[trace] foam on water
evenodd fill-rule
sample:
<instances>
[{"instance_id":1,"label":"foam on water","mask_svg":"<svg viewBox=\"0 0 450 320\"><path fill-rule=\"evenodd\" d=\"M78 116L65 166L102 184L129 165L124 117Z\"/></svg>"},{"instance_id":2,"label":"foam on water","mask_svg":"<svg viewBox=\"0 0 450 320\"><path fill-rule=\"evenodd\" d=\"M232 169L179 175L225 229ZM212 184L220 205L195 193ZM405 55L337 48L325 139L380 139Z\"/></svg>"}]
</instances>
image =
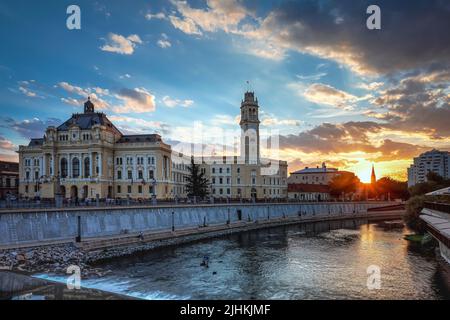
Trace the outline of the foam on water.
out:
<instances>
[{"instance_id":1,"label":"foam on water","mask_svg":"<svg viewBox=\"0 0 450 320\"><path fill-rule=\"evenodd\" d=\"M91 279L81 280L81 287L89 289L94 289L114 293L123 295L135 298L147 300L186 300L190 298L189 296L180 296L160 291L146 291L142 292L130 290L130 281L119 281L112 278L99 278L97 279ZM47 274L37 274L32 277L65 284L67 283L67 277Z\"/></svg>"}]
</instances>

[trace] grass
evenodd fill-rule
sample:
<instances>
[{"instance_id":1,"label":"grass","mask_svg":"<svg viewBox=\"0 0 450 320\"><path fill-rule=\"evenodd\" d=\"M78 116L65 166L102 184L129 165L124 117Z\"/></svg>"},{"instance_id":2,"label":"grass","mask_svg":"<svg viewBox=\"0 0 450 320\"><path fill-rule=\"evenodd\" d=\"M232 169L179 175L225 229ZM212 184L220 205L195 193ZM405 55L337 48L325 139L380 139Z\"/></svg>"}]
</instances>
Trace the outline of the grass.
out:
<instances>
[{"instance_id":1,"label":"grass","mask_svg":"<svg viewBox=\"0 0 450 320\"><path fill-rule=\"evenodd\" d=\"M410 235L405 235L404 238L406 240L413 242L421 243L423 238L423 235L417 234L408 234Z\"/></svg>"}]
</instances>

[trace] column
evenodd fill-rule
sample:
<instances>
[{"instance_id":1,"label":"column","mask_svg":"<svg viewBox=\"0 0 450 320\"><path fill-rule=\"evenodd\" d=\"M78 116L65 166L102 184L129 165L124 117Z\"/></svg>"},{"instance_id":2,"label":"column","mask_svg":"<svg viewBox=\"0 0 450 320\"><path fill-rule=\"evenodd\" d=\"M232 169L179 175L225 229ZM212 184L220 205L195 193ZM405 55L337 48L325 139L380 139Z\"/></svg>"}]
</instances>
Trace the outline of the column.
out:
<instances>
[{"instance_id":1,"label":"column","mask_svg":"<svg viewBox=\"0 0 450 320\"><path fill-rule=\"evenodd\" d=\"M98 158L99 174L100 179L102 176L102 153L100 153L102 152L98 153Z\"/></svg>"},{"instance_id":2,"label":"column","mask_svg":"<svg viewBox=\"0 0 450 320\"><path fill-rule=\"evenodd\" d=\"M45 170L45 164L46 154L44 153L42 157L40 159L40 170L39 177L44 176L46 175Z\"/></svg>"},{"instance_id":3,"label":"column","mask_svg":"<svg viewBox=\"0 0 450 320\"><path fill-rule=\"evenodd\" d=\"M148 182L149 181L148 166L147 168L148 160L148 155L147 155L145 156L144 157L144 172L143 176L146 181Z\"/></svg>"},{"instance_id":4,"label":"column","mask_svg":"<svg viewBox=\"0 0 450 320\"><path fill-rule=\"evenodd\" d=\"M69 153L67 159L68 157L68 178L72 178L72 154Z\"/></svg>"},{"instance_id":5,"label":"column","mask_svg":"<svg viewBox=\"0 0 450 320\"><path fill-rule=\"evenodd\" d=\"M92 177L93 175L93 156L91 151L89 154L90 163L89 161L89 166L90 164L89 168L89 176Z\"/></svg>"},{"instance_id":6,"label":"column","mask_svg":"<svg viewBox=\"0 0 450 320\"><path fill-rule=\"evenodd\" d=\"M133 181L136 181L137 179L137 157L138 156L134 155L133 160Z\"/></svg>"},{"instance_id":7,"label":"column","mask_svg":"<svg viewBox=\"0 0 450 320\"><path fill-rule=\"evenodd\" d=\"M84 159L83 154L80 154L80 159L79 157L80 165L80 176L82 180L85 176Z\"/></svg>"},{"instance_id":8,"label":"column","mask_svg":"<svg viewBox=\"0 0 450 320\"><path fill-rule=\"evenodd\" d=\"M55 154L54 151L51 155L51 164L50 162L51 170L51 175L52 177L55 176Z\"/></svg>"},{"instance_id":9,"label":"column","mask_svg":"<svg viewBox=\"0 0 450 320\"><path fill-rule=\"evenodd\" d=\"M121 157L122 161L122 180L123 180L127 179L128 175L127 171L126 170L126 156L123 156Z\"/></svg>"}]
</instances>

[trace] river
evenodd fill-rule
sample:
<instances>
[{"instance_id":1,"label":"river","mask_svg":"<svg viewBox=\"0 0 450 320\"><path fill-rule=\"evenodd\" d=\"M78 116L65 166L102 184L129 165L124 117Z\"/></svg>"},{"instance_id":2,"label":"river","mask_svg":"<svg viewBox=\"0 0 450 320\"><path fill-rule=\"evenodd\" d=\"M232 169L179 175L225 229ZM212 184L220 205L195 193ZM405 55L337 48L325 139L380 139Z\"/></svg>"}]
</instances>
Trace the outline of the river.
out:
<instances>
[{"instance_id":1,"label":"river","mask_svg":"<svg viewBox=\"0 0 450 320\"><path fill-rule=\"evenodd\" d=\"M99 289L145 299L450 299L450 295L444 281L443 273L433 250L426 250L403 239L408 230L385 230L372 223L351 229L330 230L322 224L323 232L311 231L311 226L299 225L252 231L204 241L160 249L145 253L117 259L101 264L102 268L111 270L110 274L101 278L82 280L82 286ZM369 265L380 270L380 289L369 289L367 285ZM204 254L209 256L209 268L200 266ZM63 281L65 279L39 274L40 278Z\"/></svg>"}]
</instances>

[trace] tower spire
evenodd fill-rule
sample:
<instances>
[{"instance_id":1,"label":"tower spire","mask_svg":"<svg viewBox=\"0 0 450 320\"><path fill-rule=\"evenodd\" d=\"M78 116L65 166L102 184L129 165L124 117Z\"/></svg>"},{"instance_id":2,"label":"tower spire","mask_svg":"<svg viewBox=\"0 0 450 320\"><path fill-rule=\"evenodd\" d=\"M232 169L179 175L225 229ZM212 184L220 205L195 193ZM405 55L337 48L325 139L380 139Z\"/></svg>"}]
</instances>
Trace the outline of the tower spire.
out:
<instances>
[{"instance_id":1,"label":"tower spire","mask_svg":"<svg viewBox=\"0 0 450 320\"><path fill-rule=\"evenodd\" d=\"M376 177L374 168L374 164L372 164L371 180L371 183L373 186L376 182Z\"/></svg>"}]
</instances>

